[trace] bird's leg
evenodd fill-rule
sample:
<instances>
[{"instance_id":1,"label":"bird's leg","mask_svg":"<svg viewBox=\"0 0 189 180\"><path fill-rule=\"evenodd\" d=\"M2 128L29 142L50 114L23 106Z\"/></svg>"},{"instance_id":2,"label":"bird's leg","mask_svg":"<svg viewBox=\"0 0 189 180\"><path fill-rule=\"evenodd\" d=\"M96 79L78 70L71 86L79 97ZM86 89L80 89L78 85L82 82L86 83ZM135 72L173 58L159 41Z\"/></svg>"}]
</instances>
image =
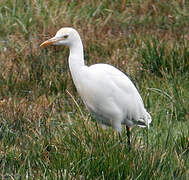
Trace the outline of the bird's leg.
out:
<instances>
[{"instance_id":1,"label":"bird's leg","mask_svg":"<svg viewBox=\"0 0 189 180\"><path fill-rule=\"evenodd\" d=\"M127 142L130 147L131 142L130 144L130 128L127 126L126 125L127 135L128 141Z\"/></svg>"},{"instance_id":2,"label":"bird's leg","mask_svg":"<svg viewBox=\"0 0 189 180\"><path fill-rule=\"evenodd\" d=\"M123 142L122 137L120 132L118 132L119 136L119 141L121 145Z\"/></svg>"}]
</instances>

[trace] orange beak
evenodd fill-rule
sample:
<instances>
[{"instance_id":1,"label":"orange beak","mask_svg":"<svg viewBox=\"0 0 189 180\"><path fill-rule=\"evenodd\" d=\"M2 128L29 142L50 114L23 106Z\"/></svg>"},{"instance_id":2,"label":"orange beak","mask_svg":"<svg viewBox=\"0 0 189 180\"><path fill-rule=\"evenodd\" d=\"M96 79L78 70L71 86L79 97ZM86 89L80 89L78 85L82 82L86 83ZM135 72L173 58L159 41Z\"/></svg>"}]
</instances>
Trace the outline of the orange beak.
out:
<instances>
[{"instance_id":1,"label":"orange beak","mask_svg":"<svg viewBox=\"0 0 189 180\"><path fill-rule=\"evenodd\" d=\"M52 38L50 39L45 41L39 46L43 48L44 48L50 45L52 45L56 42L60 40L61 39Z\"/></svg>"}]
</instances>

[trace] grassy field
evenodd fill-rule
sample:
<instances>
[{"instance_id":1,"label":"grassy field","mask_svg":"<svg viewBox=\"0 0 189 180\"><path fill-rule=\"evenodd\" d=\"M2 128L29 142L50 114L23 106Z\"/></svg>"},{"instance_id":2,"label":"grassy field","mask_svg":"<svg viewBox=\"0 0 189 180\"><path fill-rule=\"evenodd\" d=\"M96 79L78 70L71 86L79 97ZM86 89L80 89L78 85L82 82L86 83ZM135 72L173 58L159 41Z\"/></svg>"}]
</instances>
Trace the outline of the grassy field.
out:
<instances>
[{"instance_id":1,"label":"grassy field","mask_svg":"<svg viewBox=\"0 0 189 180\"><path fill-rule=\"evenodd\" d=\"M145 179L156 180L189 180L189 48L189 1L181 0L173 0L167 1L159 0L98 0L86 1L56 0L52 1L42 0L5 0L0 2L0 179L114 179L141 180ZM78 30L82 38L85 49L85 60L88 65L101 62L111 64L128 74L139 90L146 106L153 119L152 125L149 130L137 127L132 128L132 148L128 149L125 129L123 133L123 144L119 144L119 136L110 128L104 130L91 118L76 91L69 72L67 60L69 52L66 47L51 47L43 50L39 48L40 43L54 35L59 28L71 25Z\"/></svg>"}]
</instances>

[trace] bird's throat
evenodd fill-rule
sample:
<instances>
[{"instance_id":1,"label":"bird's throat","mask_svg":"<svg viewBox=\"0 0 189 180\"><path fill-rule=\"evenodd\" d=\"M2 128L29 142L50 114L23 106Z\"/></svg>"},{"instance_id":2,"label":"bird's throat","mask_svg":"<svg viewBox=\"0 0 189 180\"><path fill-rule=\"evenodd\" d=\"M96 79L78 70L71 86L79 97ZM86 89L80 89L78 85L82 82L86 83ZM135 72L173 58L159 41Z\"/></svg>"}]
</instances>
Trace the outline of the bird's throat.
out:
<instances>
[{"instance_id":1,"label":"bird's throat","mask_svg":"<svg viewBox=\"0 0 189 180\"><path fill-rule=\"evenodd\" d=\"M81 70L84 65L85 67L84 61L84 57L83 46L81 41L78 41L78 43L76 43L72 46L70 46L69 62L69 66L73 80L75 81L73 82L77 81L77 80L80 76Z\"/></svg>"}]
</instances>

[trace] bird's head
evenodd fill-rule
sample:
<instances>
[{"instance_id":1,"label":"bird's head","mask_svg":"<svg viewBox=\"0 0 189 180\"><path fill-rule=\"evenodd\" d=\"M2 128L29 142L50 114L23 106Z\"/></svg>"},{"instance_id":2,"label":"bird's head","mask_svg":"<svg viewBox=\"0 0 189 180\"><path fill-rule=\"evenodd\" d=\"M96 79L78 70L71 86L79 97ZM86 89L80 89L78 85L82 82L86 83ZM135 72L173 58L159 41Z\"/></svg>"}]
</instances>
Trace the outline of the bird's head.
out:
<instances>
[{"instance_id":1,"label":"bird's head","mask_svg":"<svg viewBox=\"0 0 189 180\"><path fill-rule=\"evenodd\" d=\"M40 47L45 47L51 45L65 45L70 47L74 41L75 42L79 37L80 40L80 37L78 33L75 29L68 27L64 27L66 28L61 28L61 29L57 31L56 35L52 38L48 40L47 40L40 45Z\"/></svg>"}]
</instances>

